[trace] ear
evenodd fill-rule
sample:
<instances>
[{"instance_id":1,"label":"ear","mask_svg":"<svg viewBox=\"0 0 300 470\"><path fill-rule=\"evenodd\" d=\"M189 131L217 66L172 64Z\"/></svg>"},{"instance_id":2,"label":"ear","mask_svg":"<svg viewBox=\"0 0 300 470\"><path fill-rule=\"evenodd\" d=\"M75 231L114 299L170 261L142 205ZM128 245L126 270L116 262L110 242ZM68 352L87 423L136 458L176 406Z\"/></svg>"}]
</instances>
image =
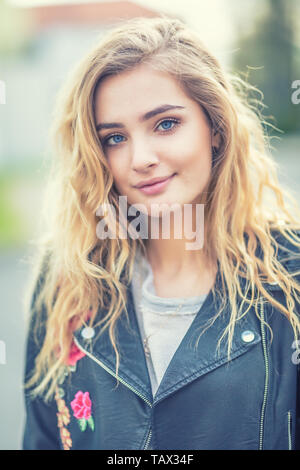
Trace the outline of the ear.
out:
<instances>
[{"instance_id":1,"label":"ear","mask_svg":"<svg viewBox=\"0 0 300 470\"><path fill-rule=\"evenodd\" d=\"M221 140L220 134L214 131L213 130L212 141L212 147L216 149L217 151L220 145L220 138Z\"/></svg>"}]
</instances>

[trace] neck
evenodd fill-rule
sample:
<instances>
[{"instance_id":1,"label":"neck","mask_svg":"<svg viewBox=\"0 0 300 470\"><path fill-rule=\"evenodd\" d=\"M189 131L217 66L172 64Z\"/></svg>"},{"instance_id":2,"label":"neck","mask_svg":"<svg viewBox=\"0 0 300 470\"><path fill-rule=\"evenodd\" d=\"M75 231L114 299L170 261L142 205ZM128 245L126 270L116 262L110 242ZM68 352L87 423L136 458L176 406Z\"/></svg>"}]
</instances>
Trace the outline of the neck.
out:
<instances>
[{"instance_id":1,"label":"neck","mask_svg":"<svg viewBox=\"0 0 300 470\"><path fill-rule=\"evenodd\" d=\"M189 210L184 212L183 217L179 218L172 211L169 215L168 219L157 218L154 220L155 234L154 238L152 229L153 225L153 219L149 218L148 225L149 230L148 237L146 241L146 248L148 260L155 271L164 273L169 277L177 276L177 278L182 274L194 271L201 273L208 269L210 265L209 261L204 249L204 206L200 205L190 205Z\"/></svg>"}]
</instances>

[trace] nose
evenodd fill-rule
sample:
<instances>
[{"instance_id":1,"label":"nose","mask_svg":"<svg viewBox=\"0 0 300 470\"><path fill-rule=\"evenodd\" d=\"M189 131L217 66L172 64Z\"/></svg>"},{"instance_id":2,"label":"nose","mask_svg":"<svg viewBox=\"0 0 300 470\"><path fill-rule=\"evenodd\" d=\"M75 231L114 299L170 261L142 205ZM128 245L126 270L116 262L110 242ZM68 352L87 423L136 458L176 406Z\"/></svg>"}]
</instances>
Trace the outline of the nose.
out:
<instances>
[{"instance_id":1,"label":"nose","mask_svg":"<svg viewBox=\"0 0 300 470\"><path fill-rule=\"evenodd\" d=\"M147 143L146 139L140 139L133 142L132 140L131 149L131 163L132 169L137 172L141 172L159 163L159 159L157 154L153 148Z\"/></svg>"}]
</instances>

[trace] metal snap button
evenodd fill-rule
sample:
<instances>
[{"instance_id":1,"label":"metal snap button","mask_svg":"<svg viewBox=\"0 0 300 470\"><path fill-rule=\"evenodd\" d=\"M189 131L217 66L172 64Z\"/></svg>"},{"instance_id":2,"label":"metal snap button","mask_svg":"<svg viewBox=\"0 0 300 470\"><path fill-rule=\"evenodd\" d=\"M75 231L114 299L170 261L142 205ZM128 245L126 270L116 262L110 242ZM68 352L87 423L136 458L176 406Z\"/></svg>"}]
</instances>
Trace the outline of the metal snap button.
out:
<instances>
[{"instance_id":1,"label":"metal snap button","mask_svg":"<svg viewBox=\"0 0 300 470\"><path fill-rule=\"evenodd\" d=\"M81 332L81 336L85 339L90 339L94 337L95 333L95 332L94 328L90 327L85 327Z\"/></svg>"},{"instance_id":2,"label":"metal snap button","mask_svg":"<svg viewBox=\"0 0 300 470\"><path fill-rule=\"evenodd\" d=\"M247 330L245 331L241 334L241 336L242 340L246 343L252 342L254 340L255 336L255 335L252 331L248 330Z\"/></svg>"}]
</instances>

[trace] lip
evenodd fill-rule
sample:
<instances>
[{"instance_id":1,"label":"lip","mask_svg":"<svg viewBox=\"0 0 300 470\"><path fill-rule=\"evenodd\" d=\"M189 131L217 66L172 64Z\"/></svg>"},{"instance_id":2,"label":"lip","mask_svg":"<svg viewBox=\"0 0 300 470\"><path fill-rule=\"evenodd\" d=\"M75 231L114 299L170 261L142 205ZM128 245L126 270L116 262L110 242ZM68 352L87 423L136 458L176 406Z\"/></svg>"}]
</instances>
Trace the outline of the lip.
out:
<instances>
[{"instance_id":1,"label":"lip","mask_svg":"<svg viewBox=\"0 0 300 470\"><path fill-rule=\"evenodd\" d=\"M142 187L151 185L162 182L170 178L170 176L166 176L166 177L153 178L143 182L138 183L135 187L140 188Z\"/></svg>"},{"instance_id":2,"label":"lip","mask_svg":"<svg viewBox=\"0 0 300 470\"><path fill-rule=\"evenodd\" d=\"M160 192L167 186L170 181L175 175L175 173L164 179L158 179L158 178L148 181L154 181L154 183L145 185L143 186L136 186L137 188L138 189L144 193L149 195L156 194Z\"/></svg>"}]
</instances>

